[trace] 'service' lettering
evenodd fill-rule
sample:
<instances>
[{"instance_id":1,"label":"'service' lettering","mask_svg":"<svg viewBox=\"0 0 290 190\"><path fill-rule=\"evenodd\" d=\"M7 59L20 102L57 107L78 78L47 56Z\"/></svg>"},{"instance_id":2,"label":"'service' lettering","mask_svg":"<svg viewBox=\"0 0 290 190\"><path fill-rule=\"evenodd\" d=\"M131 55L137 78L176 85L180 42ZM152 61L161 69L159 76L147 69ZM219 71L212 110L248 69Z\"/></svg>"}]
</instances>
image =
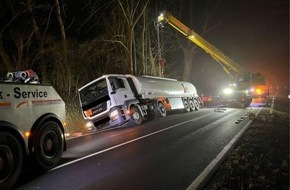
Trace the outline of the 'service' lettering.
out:
<instances>
[{"instance_id":1,"label":"'service' lettering","mask_svg":"<svg viewBox=\"0 0 290 190\"><path fill-rule=\"evenodd\" d=\"M48 96L48 93L45 91L38 91L38 89L37 89L34 91L20 91L22 90L18 87L15 87L14 90L14 97L18 99L21 98L44 98Z\"/></svg>"}]
</instances>

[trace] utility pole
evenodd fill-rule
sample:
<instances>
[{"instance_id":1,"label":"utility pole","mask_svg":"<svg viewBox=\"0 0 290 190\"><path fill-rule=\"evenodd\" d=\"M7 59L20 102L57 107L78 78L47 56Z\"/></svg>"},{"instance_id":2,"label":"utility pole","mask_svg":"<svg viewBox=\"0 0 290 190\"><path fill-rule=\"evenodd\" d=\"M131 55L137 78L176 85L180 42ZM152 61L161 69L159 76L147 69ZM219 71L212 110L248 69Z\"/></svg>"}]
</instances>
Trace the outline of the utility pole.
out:
<instances>
[{"instance_id":1,"label":"utility pole","mask_svg":"<svg viewBox=\"0 0 290 190\"><path fill-rule=\"evenodd\" d=\"M161 52L160 33L160 27L162 27L162 25L158 23L157 24L157 37L158 53L158 63L159 77L163 77L164 67L164 60L162 58Z\"/></svg>"}]
</instances>

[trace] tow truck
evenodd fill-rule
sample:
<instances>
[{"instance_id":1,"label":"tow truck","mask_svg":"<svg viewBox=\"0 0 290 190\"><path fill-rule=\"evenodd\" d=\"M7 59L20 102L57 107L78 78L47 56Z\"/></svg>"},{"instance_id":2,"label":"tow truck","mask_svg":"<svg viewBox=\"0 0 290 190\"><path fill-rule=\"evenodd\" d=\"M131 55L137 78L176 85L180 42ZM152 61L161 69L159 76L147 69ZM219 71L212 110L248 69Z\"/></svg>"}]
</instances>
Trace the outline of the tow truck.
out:
<instances>
[{"instance_id":1,"label":"tow truck","mask_svg":"<svg viewBox=\"0 0 290 190\"><path fill-rule=\"evenodd\" d=\"M33 167L43 170L48 170L56 166L59 162L62 156L63 151L66 149L66 145L64 133L66 124L65 115L65 103L52 86L44 85L39 84L38 75L30 69L25 71L8 72L6 76L0 80L0 189L11 189L14 185L18 178L25 160L29 161L26 163L33 163Z\"/></svg>"},{"instance_id":2,"label":"tow truck","mask_svg":"<svg viewBox=\"0 0 290 190\"><path fill-rule=\"evenodd\" d=\"M268 98L269 94L269 91L266 85L266 81L264 76L259 73L251 73L242 67L232 59L226 56L225 54L194 31L189 28L167 11L165 11L158 16L158 23L163 26L165 22L167 23L183 35L202 49L221 65L224 70L230 77L229 87L223 90L224 95L224 99L228 102L230 106L237 103L241 103L243 107L248 107L252 101L253 98Z\"/></svg>"}]
</instances>

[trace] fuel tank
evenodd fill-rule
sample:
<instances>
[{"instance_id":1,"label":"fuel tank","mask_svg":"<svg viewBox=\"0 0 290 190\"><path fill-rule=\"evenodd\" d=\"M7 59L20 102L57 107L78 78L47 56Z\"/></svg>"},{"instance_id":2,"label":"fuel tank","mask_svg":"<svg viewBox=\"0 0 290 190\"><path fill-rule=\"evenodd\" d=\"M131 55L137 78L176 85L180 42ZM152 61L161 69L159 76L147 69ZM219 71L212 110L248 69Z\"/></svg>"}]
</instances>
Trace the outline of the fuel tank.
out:
<instances>
[{"instance_id":1,"label":"fuel tank","mask_svg":"<svg viewBox=\"0 0 290 190\"><path fill-rule=\"evenodd\" d=\"M144 97L144 98L148 97L158 97L162 96L167 97L198 97L198 95L196 89L194 85L188 82L180 81L173 79L157 77L147 76L138 76L128 75L126 76L132 78L138 94Z\"/></svg>"}]
</instances>

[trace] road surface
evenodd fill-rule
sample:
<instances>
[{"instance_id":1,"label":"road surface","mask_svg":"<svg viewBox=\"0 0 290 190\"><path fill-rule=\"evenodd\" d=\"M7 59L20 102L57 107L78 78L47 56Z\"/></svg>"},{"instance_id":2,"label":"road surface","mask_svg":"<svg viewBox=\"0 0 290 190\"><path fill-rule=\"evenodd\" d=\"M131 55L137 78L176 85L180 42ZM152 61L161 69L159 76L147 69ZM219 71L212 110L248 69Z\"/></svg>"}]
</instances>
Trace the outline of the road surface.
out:
<instances>
[{"instance_id":1,"label":"road surface","mask_svg":"<svg viewBox=\"0 0 290 190\"><path fill-rule=\"evenodd\" d=\"M68 140L68 150L64 153L62 161L59 166L45 173L36 172L26 167L16 186L17 189L39 189L43 190L60 189L152 189L187 189L200 174L217 156L242 129L250 121L248 115L257 113L259 109L254 107L244 109L228 108L224 109L210 108L206 108L196 111L187 113L177 112L171 114L164 118L157 120L145 122L136 127L127 126L100 132Z\"/></svg>"}]
</instances>

